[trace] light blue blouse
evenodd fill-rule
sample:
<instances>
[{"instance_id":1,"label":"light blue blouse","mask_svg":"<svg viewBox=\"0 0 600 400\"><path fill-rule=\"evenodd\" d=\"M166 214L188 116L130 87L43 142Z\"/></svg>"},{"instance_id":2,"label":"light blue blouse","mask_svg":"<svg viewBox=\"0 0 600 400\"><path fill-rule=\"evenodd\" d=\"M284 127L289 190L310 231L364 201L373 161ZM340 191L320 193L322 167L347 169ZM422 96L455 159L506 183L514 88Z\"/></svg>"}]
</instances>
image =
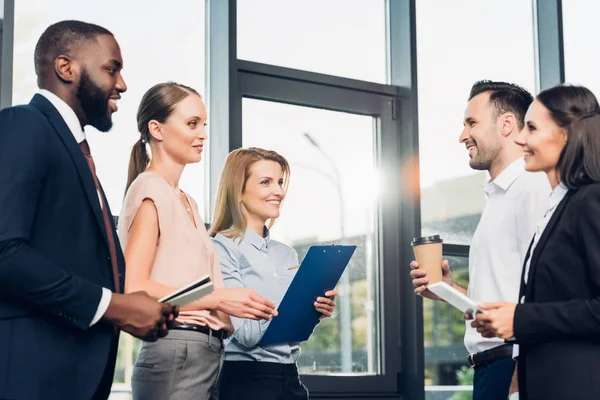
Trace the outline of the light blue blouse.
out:
<instances>
[{"instance_id":1,"label":"light blue blouse","mask_svg":"<svg viewBox=\"0 0 600 400\"><path fill-rule=\"evenodd\" d=\"M266 237L262 237L250 229L246 230L243 240L238 237L231 239L221 234L217 234L213 239L220 262L225 288L255 288L259 294L272 301L278 306L296 273L298 269L288 269L298 265L298 256L295 250L289 246L277 241L270 239L270 235L266 229ZM295 363L298 358L300 351L299 343L291 343L262 346L258 344L270 322L262 320L257 321L234 317L230 317L236 332L225 342L225 361L257 361L290 364Z\"/></svg>"}]
</instances>

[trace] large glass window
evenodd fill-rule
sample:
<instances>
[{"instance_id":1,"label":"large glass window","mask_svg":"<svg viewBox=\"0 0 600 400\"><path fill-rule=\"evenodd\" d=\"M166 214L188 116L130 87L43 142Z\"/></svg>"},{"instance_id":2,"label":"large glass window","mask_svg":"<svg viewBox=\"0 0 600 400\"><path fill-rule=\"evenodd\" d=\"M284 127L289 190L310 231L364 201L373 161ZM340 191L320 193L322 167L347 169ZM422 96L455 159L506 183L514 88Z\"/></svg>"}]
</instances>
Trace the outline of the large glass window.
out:
<instances>
[{"instance_id":1,"label":"large glass window","mask_svg":"<svg viewBox=\"0 0 600 400\"><path fill-rule=\"evenodd\" d=\"M596 96L600 96L600 81L597 76L600 69L600 55L595 49L597 45L597 38L600 31L597 24L597 17L600 12L600 3L593 0L571 0L562 2L563 30L564 57L565 67L565 79L567 83L578 84L588 87Z\"/></svg>"},{"instance_id":2,"label":"large glass window","mask_svg":"<svg viewBox=\"0 0 600 400\"><path fill-rule=\"evenodd\" d=\"M239 59L305 70L381 83L385 83L387 71L386 64L386 0L380 0L247 0L237 0L237 50Z\"/></svg>"},{"instance_id":3,"label":"large glass window","mask_svg":"<svg viewBox=\"0 0 600 400\"><path fill-rule=\"evenodd\" d=\"M289 160L291 167L291 181L280 219L274 225L272 237L290 245L297 251L301 260L312 244L357 244L357 249L338 286L340 296L337 301L338 307L333 318L326 319L317 326L309 341L303 344L298 366L303 374L349 373L360 374L379 374L379 330L377 322L377 291L378 247L376 223L377 175L375 171L375 125L372 117L250 99L243 99L243 146L256 146L277 151Z\"/></svg>"},{"instance_id":4,"label":"large glass window","mask_svg":"<svg viewBox=\"0 0 600 400\"><path fill-rule=\"evenodd\" d=\"M138 2L111 0L100 2L90 2L74 0L17 0L15 4L15 31L13 81L13 104L28 103L37 90L33 61L34 48L41 34L50 24L67 19L75 19L98 24L110 30L115 36L120 45L124 61L123 75L129 88L118 103L119 111L113 115L114 128L108 133L101 133L90 127L85 129L95 161L99 177L104 186L112 213L119 216L126 182L129 157L132 145L139 137L136 120L137 109L143 93L156 83L172 80L196 88L200 93L204 93L205 59L205 34L204 1L182 0L174 2L151 0L144 2L143 6ZM186 167L180 186L194 197L202 211L204 207L204 162Z\"/></svg>"},{"instance_id":5,"label":"large glass window","mask_svg":"<svg viewBox=\"0 0 600 400\"><path fill-rule=\"evenodd\" d=\"M440 233L447 242L457 244L469 244L485 202L483 187L488 178L486 173L474 171L468 166L468 156L464 146L457 141L462 129L462 121L471 85L478 80L487 79L516 83L535 93L535 67L532 4L531 0L486 1L472 0L436 1L416 2L417 45L419 104L420 169L422 192L421 206L422 230L424 234Z\"/></svg>"},{"instance_id":6,"label":"large glass window","mask_svg":"<svg viewBox=\"0 0 600 400\"><path fill-rule=\"evenodd\" d=\"M112 212L116 215L120 214L126 180L130 149L139 136L136 120L137 108L144 92L156 83L172 80L191 86L203 94L205 86L204 2L195 0L181 0L174 2L155 0L145 1L142 8L139 2L108 0L101 2L89 2L74 0L17 0L15 4L15 28L13 88L13 104L27 103L37 90L33 61L34 48L41 34L50 24L67 19L75 19L98 24L112 31L120 45L124 61L123 74L129 89L119 102L119 111L113 116L114 128L108 133L101 133L92 128L85 129L94 157L99 177L105 189ZM129 398L128 393L132 366L140 344L130 336L122 333L112 398L116 400ZM188 166L182 176L181 187L195 198L202 212L204 208L204 162Z\"/></svg>"},{"instance_id":7,"label":"large glass window","mask_svg":"<svg viewBox=\"0 0 600 400\"><path fill-rule=\"evenodd\" d=\"M434 400L440 399L461 400L471 399L473 372L466 362L466 352L463 340L465 329L465 322L461 312L447 303L443 302L424 300L423 314L424 318L425 376L425 384L427 388L427 400ZM443 255L452 266L452 275L457 284L466 287L468 283L468 258L461 256Z\"/></svg>"},{"instance_id":8,"label":"large glass window","mask_svg":"<svg viewBox=\"0 0 600 400\"><path fill-rule=\"evenodd\" d=\"M532 0L485 1L471 0L446 1L436 0L427 2L416 2L419 120L419 147L421 186L421 217L423 234L440 234L448 245L469 245L486 201L483 189L489 177L486 172L471 170L467 152L458 139L463 128L462 122L471 87L476 81L485 79L515 83L535 94L535 57ZM465 326L461 313L446 304L424 299L425 379L427 399L456 399L471 398L472 370L466 368L467 352L463 344ZM455 246L457 254L447 256L455 279L464 286L468 285L467 246Z\"/></svg>"}]
</instances>

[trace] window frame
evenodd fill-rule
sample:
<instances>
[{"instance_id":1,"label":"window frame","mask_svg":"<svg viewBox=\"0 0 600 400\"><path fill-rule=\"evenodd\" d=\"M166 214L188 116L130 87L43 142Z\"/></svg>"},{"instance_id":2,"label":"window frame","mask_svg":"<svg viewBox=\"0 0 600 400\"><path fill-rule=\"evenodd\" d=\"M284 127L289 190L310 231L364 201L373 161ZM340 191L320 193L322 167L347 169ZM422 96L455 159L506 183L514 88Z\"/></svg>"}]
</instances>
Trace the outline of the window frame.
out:
<instances>
[{"instance_id":1,"label":"window frame","mask_svg":"<svg viewBox=\"0 0 600 400\"><path fill-rule=\"evenodd\" d=\"M14 31L14 16L15 0L4 0L4 5L3 18L0 19L0 109L7 107L12 105L12 90L13 68L13 53Z\"/></svg>"},{"instance_id":2,"label":"window frame","mask_svg":"<svg viewBox=\"0 0 600 400\"><path fill-rule=\"evenodd\" d=\"M383 331L381 357L383 375L362 377L358 381L356 376L303 376L314 398L351 399L396 398L400 396L417 400L424 400L424 377L422 314L421 299L413 293L408 266L413 257L409 241L420 233L420 222L418 192L418 173L402 174L403 170L418 171L418 159L414 156L418 148L418 136L416 117L416 97L411 82L416 82L416 68L406 69L406 59L411 66L410 52L414 52L414 0L388 0L388 20L393 14L399 22L396 30L389 30L389 60L397 60L396 68L391 62L389 76L394 85L384 85L240 60L237 57L236 1L208 0L209 33L208 103L210 126L214 132L224 133L211 136L210 167L211 173L210 208L214 203L215 189L226 157L230 150L242 146L242 97L247 97L363 114L368 100L377 96L390 102L366 113L372 115L379 114L381 138L393 142L393 146L383 146L393 164L393 179L396 196L383 207L395 220L380 237L386 242L380 248L385 278L379 277L384 298L380 314ZM417 190L400 191L401 186ZM382 121L393 121L387 124Z\"/></svg>"},{"instance_id":3,"label":"window frame","mask_svg":"<svg viewBox=\"0 0 600 400\"><path fill-rule=\"evenodd\" d=\"M536 87L537 92L550 88L556 85L565 83L564 40L562 0L532 0L534 27L534 40ZM443 255L469 258L470 245L450 243L443 243ZM411 61L416 69L416 52L412 51L410 61L405 61L405 65ZM392 21L391 29L400 29ZM411 6L414 12L415 3L411 0ZM413 82L415 92L417 81ZM424 340L420 344L424 348ZM413 40L410 45L415 45ZM393 4L395 0L389 0ZM422 224L419 223L419 231ZM399 17L394 19L400 21ZM418 116L414 122L417 123Z\"/></svg>"},{"instance_id":4,"label":"window frame","mask_svg":"<svg viewBox=\"0 0 600 400\"><path fill-rule=\"evenodd\" d=\"M394 104L402 99L397 88L340 78L335 78L309 72L239 60L237 64L238 71L236 101L238 105L234 108L241 111L236 117L242 119L242 99L247 98L373 116L376 120L378 160L383 171L390 174L388 179L396 179L392 171L399 171L400 165L396 155L400 153L399 126ZM400 222L398 212L401 203L397 188L391 188L388 198L379 208L379 235L380 267L378 279L380 290L377 302L385 312L380 313L380 358L381 375L303 375L302 380L310 388L312 398L326 398L332 395L355 395L366 390L370 396L377 394L388 395L398 393L400 374L400 363L401 348L395 338L400 337L400 327L401 313L394 311L401 302L399 295L400 273L397 267L400 263L400 250L396 244L402 242L398 234ZM230 135L230 150L241 147L244 126ZM242 125L240 120L236 125Z\"/></svg>"}]
</instances>

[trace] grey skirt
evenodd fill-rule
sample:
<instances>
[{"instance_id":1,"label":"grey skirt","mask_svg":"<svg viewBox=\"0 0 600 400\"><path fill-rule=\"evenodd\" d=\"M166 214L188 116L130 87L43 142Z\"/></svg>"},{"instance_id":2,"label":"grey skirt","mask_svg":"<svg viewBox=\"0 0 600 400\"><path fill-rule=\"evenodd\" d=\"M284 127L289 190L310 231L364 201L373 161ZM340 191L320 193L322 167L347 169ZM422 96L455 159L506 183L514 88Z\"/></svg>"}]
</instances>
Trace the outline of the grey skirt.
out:
<instances>
[{"instance_id":1,"label":"grey skirt","mask_svg":"<svg viewBox=\"0 0 600 400\"><path fill-rule=\"evenodd\" d=\"M221 340L203 333L191 331L170 330L168 336L151 343L143 342L139 355L134 365L132 377L132 388L133 400L208 400L212 392L216 389L223 360L223 344Z\"/></svg>"}]
</instances>

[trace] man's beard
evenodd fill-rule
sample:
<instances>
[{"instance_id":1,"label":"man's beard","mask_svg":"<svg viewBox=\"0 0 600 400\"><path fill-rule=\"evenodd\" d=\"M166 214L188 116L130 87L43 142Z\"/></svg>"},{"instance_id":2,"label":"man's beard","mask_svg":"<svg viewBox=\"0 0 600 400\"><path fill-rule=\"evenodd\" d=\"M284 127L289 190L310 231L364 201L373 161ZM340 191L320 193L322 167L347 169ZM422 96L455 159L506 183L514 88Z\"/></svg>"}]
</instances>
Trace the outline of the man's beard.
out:
<instances>
[{"instance_id":1,"label":"man's beard","mask_svg":"<svg viewBox=\"0 0 600 400\"><path fill-rule=\"evenodd\" d=\"M469 164L472 169L477 170L489 170L501 151L499 145L490 144L486 145L489 147L485 148L480 147L475 144L476 148L476 153L474 157L470 159Z\"/></svg>"},{"instance_id":2,"label":"man's beard","mask_svg":"<svg viewBox=\"0 0 600 400\"><path fill-rule=\"evenodd\" d=\"M110 95L106 95L91 79L85 70L83 69L76 95L79 100L83 111L87 119L88 124L103 132L109 131L112 127L112 121L109 112L108 99Z\"/></svg>"}]
</instances>

